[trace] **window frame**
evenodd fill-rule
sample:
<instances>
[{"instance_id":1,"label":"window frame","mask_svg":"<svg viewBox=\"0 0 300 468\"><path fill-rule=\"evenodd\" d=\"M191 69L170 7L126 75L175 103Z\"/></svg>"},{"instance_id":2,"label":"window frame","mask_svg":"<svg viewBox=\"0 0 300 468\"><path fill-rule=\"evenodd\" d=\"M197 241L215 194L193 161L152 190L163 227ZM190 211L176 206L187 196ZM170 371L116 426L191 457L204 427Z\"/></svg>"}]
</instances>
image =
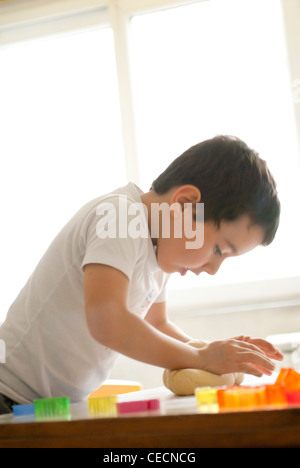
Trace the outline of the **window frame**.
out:
<instances>
[{"instance_id":1,"label":"window frame","mask_svg":"<svg viewBox=\"0 0 300 468\"><path fill-rule=\"evenodd\" d=\"M115 53L122 124L123 140L128 180L132 180L139 184L139 164L137 151L135 122L130 65L129 34L130 20L135 15L209 0L142 0L83 0L62 0L58 1L36 0L8 0L0 2L0 47L9 46L18 42L90 28L110 25L114 32ZM246 302L251 308L274 306L274 304L286 307L300 305L300 277L275 279L241 284L187 289L176 291L169 291L169 310L175 314L185 314L189 311L193 314L200 314L207 310L223 313L233 307L243 308ZM300 66L298 58L300 54L300 30L297 19L300 19L299 0L281 0L289 63L291 83L300 78ZM300 147L300 106L295 102L295 118L298 142ZM298 43L294 37L299 37Z\"/></svg>"}]
</instances>

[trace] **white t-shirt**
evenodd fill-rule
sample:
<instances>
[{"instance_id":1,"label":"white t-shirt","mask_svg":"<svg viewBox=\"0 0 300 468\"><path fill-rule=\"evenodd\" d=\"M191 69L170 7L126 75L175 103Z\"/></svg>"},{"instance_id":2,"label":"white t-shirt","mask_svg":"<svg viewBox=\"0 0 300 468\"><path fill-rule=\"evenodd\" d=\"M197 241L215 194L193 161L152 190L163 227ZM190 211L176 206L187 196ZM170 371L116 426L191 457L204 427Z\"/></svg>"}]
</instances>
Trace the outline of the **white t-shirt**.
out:
<instances>
[{"instance_id":1,"label":"white t-shirt","mask_svg":"<svg viewBox=\"0 0 300 468\"><path fill-rule=\"evenodd\" d=\"M145 207L141 204L140 191L134 184L130 184L102 197L97 198L86 205L70 220L53 241L26 284L8 311L7 317L0 329L0 339L4 340L6 347L6 362L0 365L0 392L19 403L26 403L38 398L44 398L56 396L68 396L74 401L84 399L107 379L117 357L118 353L101 345L90 334L87 326L84 305L83 281L84 277L83 266L92 263L99 263L112 266L123 272L130 279L130 286L128 307L131 312L138 314L144 318L152 303L164 301L166 297L165 287L168 277L158 266L154 249L149 232L145 236L136 234L141 227L139 221L147 222ZM122 205L122 223L117 223L115 230L107 211L102 211L103 203L110 208L114 207L118 221L120 205ZM124 206L131 213L126 223L131 222L131 235L124 236ZM141 214L141 205L145 211ZM117 228L122 224L121 231Z\"/></svg>"}]
</instances>

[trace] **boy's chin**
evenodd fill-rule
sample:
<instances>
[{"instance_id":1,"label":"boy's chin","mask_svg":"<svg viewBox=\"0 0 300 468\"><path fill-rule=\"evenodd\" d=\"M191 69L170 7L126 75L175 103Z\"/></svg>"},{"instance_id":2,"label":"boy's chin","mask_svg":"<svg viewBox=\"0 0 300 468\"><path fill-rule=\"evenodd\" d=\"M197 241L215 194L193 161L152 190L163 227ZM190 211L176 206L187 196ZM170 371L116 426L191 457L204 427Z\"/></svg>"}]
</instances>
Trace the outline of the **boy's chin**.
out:
<instances>
[{"instance_id":1,"label":"boy's chin","mask_svg":"<svg viewBox=\"0 0 300 468\"><path fill-rule=\"evenodd\" d=\"M169 274L180 273L183 277L186 273L187 269L169 266L167 265L160 265L158 261L158 265L163 272L167 274Z\"/></svg>"}]
</instances>

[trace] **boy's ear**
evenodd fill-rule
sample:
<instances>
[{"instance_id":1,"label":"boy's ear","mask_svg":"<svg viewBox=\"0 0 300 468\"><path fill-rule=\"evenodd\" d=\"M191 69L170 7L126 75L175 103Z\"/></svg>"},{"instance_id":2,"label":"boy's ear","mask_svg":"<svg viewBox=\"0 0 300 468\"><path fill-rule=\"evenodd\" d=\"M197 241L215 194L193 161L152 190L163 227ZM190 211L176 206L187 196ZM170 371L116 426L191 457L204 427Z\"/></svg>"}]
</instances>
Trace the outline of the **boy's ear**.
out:
<instances>
[{"instance_id":1,"label":"boy's ear","mask_svg":"<svg viewBox=\"0 0 300 468\"><path fill-rule=\"evenodd\" d=\"M180 203L182 210L184 207L184 203L193 203L191 204L199 203L201 200L201 193L199 189L195 186L193 185L183 185L179 187L178 187L172 195L170 202L170 204L176 203Z\"/></svg>"}]
</instances>

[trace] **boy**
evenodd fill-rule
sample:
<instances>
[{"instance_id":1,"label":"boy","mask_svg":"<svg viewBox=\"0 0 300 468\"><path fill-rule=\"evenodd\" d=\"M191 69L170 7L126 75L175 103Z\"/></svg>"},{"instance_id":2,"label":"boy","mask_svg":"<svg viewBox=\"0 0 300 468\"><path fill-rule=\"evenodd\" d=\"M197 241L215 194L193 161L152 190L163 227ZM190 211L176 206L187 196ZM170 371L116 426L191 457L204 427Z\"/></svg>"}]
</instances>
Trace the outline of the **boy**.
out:
<instances>
[{"instance_id":1,"label":"boy","mask_svg":"<svg viewBox=\"0 0 300 468\"><path fill-rule=\"evenodd\" d=\"M209 343L205 348L197 349L186 344L191 338L167 320L166 308L166 284L170 273L179 272L182 276L189 270L196 274L203 272L215 274L226 257L245 253L259 245L267 245L273 240L278 226L280 207L274 181L265 164L254 151L237 138L220 136L192 147L172 163L154 182L149 192L145 194L132 183L112 193L88 203L71 219L54 240L8 312L6 320L0 329L0 338L6 343L6 362L0 366L0 392L4 409L13 402L22 403L30 402L37 398L56 396L70 396L72 400L83 400L107 378L118 353L163 368L199 368L218 374L243 372L259 376L272 373L275 367L271 359L282 359L281 354L265 341L242 337ZM187 220L181 214L192 213L190 221L196 240L198 231L204 233L204 241L187 246L191 239L185 229ZM199 203L204 203L205 223L196 216ZM173 208L168 210L151 212L161 206Z\"/></svg>"}]
</instances>

